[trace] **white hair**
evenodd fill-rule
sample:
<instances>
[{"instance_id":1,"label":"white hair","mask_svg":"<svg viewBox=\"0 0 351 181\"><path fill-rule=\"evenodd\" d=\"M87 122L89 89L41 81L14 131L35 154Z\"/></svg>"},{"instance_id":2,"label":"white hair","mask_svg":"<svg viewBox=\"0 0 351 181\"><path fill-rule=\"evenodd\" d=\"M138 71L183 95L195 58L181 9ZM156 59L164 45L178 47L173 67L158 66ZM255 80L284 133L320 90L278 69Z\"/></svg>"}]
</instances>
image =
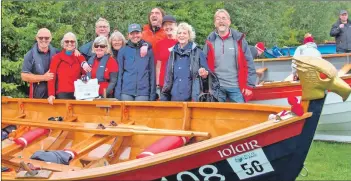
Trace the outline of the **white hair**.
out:
<instances>
[{"instance_id":1,"label":"white hair","mask_svg":"<svg viewBox=\"0 0 351 181\"><path fill-rule=\"evenodd\" d=\"M110 32L110 25L108 21L104 18L100 17L96 22L95 26L96 24L96 28L99 22L103 22L107 23L107 25Z\"/></svg>"},{"instance_id":2,"label":"white hair","mask_svg":"<svg viewBox=\"0 0 351 181\"><path fill-rule=\"evenodd\" d=\"M111 54L111 47L109 43L107 38L104 36L100 36L96 37L92 45L92 53L95 53L94 49L94 45L96 44L101 45L106 45L107 47L107 49L105 53Z\"/></svg>"},{"instance_id":3,"label":"white hair","mask_svg":"<svg viewBox=\"0 0 351 181\"><path fill-rule=\"evenodd\" d=\"M111 45L112 41L112 40L117 39L122 39L122 41L123 43L121 44L125 45L126 44L126 40L124 36L121 32L117 31L114 31L111 35L109 39L109 42Z\"/></svg>"},{"instance_id":4,"label":"white hair","mask_svg":"<svg viewBox=\"0 0 351 181\"><path fill-rule=\"evenodd\" d=\"M64 45L64 41L66 37L73 37L74 41L75 39L75 44L76 50L79 46L78 47L78 42L75 34L71 32L67 32L69 33L66 33L63 37L61 41L61 46L63 49Z\"/></svg>"},{"instance_id":5,"label":"white hair","mask_svg":"<svg viewBox=\"0 0 351 181\"><path fill-rule=\"evenodd\" d=\"M180 30L184 30L188 31L189 35L189 41L194 42L194 41L196 37L195 31L194 30L192 26L187 23L183 22L182 22L178 25L177 30L177 34L179 31Z\"/></svg>"},{"instance_id":6,"label":"white hair","mask_svg":"<svg viewBox=\"0 0 351 181\"><path fill-rule=\"evenodd\" d=\"M216 16L220 13L224 13L230 21L230 16L227 10L223 9L218 9L214 15L214 19L216 19Z\"/></svg>"}]
</instances>

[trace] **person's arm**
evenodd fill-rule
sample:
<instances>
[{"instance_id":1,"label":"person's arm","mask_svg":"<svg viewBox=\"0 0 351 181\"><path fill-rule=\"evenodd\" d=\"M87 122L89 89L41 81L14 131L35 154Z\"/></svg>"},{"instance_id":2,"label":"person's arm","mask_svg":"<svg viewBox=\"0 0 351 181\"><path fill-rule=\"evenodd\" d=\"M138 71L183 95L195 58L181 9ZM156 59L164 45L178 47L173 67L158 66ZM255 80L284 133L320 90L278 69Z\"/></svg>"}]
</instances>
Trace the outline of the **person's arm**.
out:
<instances>
[{"instance_id":1,"label":"person's arm","mask_svg":"<svg viewBox=\"0 0 351 181\"><path fill-rule=\"evenodd\" d=\"M107 89L106 93L107 92L109 94L111 94L112 91L116 86L118 78L118 72L110 72L109 77L110 75L109 83Z\"/></svg>"},{"instance_id":2,"label":"person's arm","mask_svg":"<svg viewBox=\"0 0 351 181\"><path fill-rule=\"evenodd\" d=\"M113 58L112 57L108 60L109 68L109 82L106 92L109 96L113 90L116 86L118 78L118 66L117 61Z\"/></svg>"},{"instance_id":3,"label":"person's arm","mask_svg":"<svg viewBox=\"0 0 351 181\"><path fill-rule=\"evenodd\" d=\"M330 31L330 35L331 37L335 37L338 36L341 31L340 26L339 28L339 23L335 23L334 25L333 23L331 30Z\"/></svg>"},{"instance_id":4,"label":"person's arm","mask_svg":"<svg viewBox=\"0 0 351 181\"><path fill-rule=\"evenodd\" d=\"M155 64L153 52L152 50L149 50L150 56L149 62L150 76L149 74L150 78L150 84L148 85L152 86L150 88L150 101L155 101L156 99L156 77Z\"/></svg>"},{"instance_id":5,"label":"person's arm","mask_svg":"<svg viewBox=\"0 0 351 181\"><path fill-rule=\"evenodd\" d=\"M255 85L257 77L256 71L252 55L249 49L249 47L247 42L244 38L242 41L242 43L243 49L247 63L248 69L248 80L247 85L250 89L251 88L255 87Z\"/></svg>"},{"instance_id":6,"label":"person's arm","mask_svg":"<svg viewBox=\"0 0 351 181\"><path fill-rule=\"evenodd\" d=\"M167 63L167 66L165 76L165 80L163 88L161 91L160 100L163 101L169 101L171 100L171 96L170 91L171 93L172 84L173 80L171 80L173 76L172 75L172 65L173 61L171 57L172 57L172 53L171 51L170 57Z\"/></svg>"},{"instance_id":7,"label":"person's arm","mask_svg":"<svg viewBox=\"0 0 351 181\"><path fill-rule=\"evenodd\" d=\"M157 59L156 68L156 85L159 85L160 74L161 66L162 62L158 60Z\"/></svg>"},{"instance_id":8,"label":"person's arm","mask_svg":"<svg viewBox=\"0 0 351 181\"><path fill-rule=\"evenodd\" d=\"M55 96L56 88L57 90L56 86L56 83L57 69L59 65L58 66L60 59L56 56L54 56L50 65L50 67L49 71L54 74L53 79L52 79L48 81L48 96Z\"/></svg>"},{"instance_id":9,"label":"person's arm","mask_svg":"<svg viewBox=\"0 0 351 181\"><path fill-rule=\"evenodd\" d=\"M26 55L25 54L24 61L22 67L21 78L22 80L30 83L34 83L38 82L51 80L53 78L53 74L48 71L44 75L40 75L34 74L32 73L33 69L33 63L34 63L32 59L32 54L30 50Z\"/></svg>"},{"instance_id":10,"label":"person's arm","mask_svg":"<svg viewBox=\"0 0 351 181\"><path fill-rule=\"evenodd\" d=\"M203 68L204 68L208 71L209 71L208 62L207 64L207 59L204 53L201 49L198 49L199 52L200 50L199 54L200 52L199 56L200 60L199 63L200 61L200 67Z\"/></svg>"},{"instance_id":11,"label":"person's arm","mask_svg":"<svg viewBox=\"0 0 351 181\"><path fill-rule=\"evenodd\" d=\"M121 93L123 80L121 79L123 79L124 67L124 50L123 48L121 49L120 50L118 54L117 60L118 64L118 75L117 84L115 88L115 98L118 98L116 99L121 100Z\"/></svg>"}]
</instances>

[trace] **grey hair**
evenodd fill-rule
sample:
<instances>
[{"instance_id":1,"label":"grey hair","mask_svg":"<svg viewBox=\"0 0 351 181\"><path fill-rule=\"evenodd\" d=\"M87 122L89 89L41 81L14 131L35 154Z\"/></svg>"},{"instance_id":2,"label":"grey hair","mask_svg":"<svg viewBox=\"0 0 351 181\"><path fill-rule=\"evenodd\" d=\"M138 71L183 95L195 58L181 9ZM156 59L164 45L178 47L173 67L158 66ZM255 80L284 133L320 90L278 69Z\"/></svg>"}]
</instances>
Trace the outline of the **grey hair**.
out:
<instances>
[{"instance_id":1,"label":"grey hair","mask_svg":"<svg viewBox=\"0 0 351 181\"><path fill-rule=\"evenodd\" d=\"M75 42L75 46L76 50L79 46L78 47L78 42L75 34L71 32L67 32L69 33L66 33L63 37L61 41L61 46L63 49L64 45L64 41L66 37L70 36L74 38Z\"/></svg>"},{"instance_id":2,"label":"grey hair","mask_svg":"<svg viewBox=\"0 0 351 181\"><path fill-rule=\"evenodd\" d=\"M112 40L115 39L122 39L123 44L122 42L122 44L125 45L126 44L126 40L123 34L122 33L118 31L114 31L111 35L109 39L109 43L112 44Z\"/></svg>"},{"instance_id":3,"label":"grey hair","mask_svg":"<svg viewBox=\"0 0 351 181\"><path fill-rule=\"evenodd\" d=\"M109 20L107 20L104 18L101 17L96 21L95 26L96 28L97 26L97 25L100 21L103 22L107 23L109 31L110 31L110 25L108 21Z\"/></svg>"},{"instance_id":4,"label":"grey hair","mask_svg":"<svg viewBox=\"0 0 351 181\"><path fill-rule=\"evenodd\" d=\"M181 30L187 30L189 34L189 39L191 42L195 42L194 41L196 37L196 35L195 31L192 26L187 23L183 22L182 22L178 25L177 30L177 35L180 29Z\"/></svg>"},{"instance_id":5,"label":"grey hair","mask_svg":"<svg viewBox=\"0 0 351 181\"><path fill-rule=\"evenodd\" d=\"M107 46L107 49L105 53L110 54L111 54L112 50L111 52L111 47L109 43L107 38L104 36L99 36L96 38L95 39L92 45L92 53L95 53L94 48L94 46L95 44L102 45L100 44L105 45Z\"/></svg>"},{"instance_id":6,"label":"grey hair","mask_svg":"<svg viewBox=\"0 0 351 181\"><path fill-rule=\"evenodd\" d=\"M214 15L214 19L216 19L216 16L220 13L224 13L229 19L230 21L230 16L227 10L223 9L218 9Z\"/></svg>"}]
</instances>

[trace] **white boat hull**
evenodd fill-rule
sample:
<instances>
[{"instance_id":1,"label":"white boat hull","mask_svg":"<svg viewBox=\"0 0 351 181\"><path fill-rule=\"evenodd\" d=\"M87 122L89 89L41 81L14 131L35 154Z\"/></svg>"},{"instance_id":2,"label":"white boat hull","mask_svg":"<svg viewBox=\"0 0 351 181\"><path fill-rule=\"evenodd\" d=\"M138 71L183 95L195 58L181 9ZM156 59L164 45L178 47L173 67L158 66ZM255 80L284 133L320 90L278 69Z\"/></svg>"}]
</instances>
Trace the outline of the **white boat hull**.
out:
<instances>
[{"instance_id":1,"label":"white boat hull","mask_svg":"<svg viewBox=\"0 0 351 181\"><path fill-rule=\"evenodd\" d=\"M324 107L322 111L318 126L315 135L314 140L332 141L341 142L347 142L351 143L351 96L343 103L341 97L333 93L328 93L327 96ZM286 98L279 99L262 100L254 101L250 101L250 103L254 103L276 105L282 105L289 106Z\"/></svg>"}]
</instances>

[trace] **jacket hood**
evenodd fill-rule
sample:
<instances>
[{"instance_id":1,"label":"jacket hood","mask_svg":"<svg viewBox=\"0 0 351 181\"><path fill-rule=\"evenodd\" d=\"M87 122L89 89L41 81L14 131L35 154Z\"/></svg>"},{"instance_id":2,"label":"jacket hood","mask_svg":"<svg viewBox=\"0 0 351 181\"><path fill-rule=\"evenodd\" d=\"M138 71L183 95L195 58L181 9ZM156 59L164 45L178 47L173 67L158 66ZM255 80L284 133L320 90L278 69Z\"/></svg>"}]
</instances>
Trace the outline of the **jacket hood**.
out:
<instances>
[{"instance_id":1,"label":"jacket hood","mask_svg":"<svg viewBox=\"0 0 351 181\"><path fill-rule=\"evenodd\" d=\"M305 44L306 47L311 48L317 48L317 44L313 42L309 42Z\"/></svg>"}]
</instances>

